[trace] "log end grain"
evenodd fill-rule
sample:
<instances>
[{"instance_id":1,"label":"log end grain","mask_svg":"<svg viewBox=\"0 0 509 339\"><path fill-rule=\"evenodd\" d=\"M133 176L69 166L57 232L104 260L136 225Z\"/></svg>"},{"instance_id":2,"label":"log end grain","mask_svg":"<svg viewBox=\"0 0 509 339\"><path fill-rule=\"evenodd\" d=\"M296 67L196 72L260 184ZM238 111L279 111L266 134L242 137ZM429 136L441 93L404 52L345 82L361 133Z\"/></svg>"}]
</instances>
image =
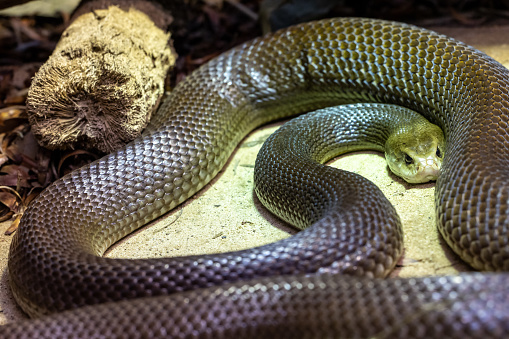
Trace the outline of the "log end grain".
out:
<instances>
[{"instance_id":1,"label":"log end grain","mask_svg":"<svg viewBox=\"0 0 509 339\"><path fill-rule=\"evenodd\" d=\"M147 15L133 8L126 11L114 6L84 14L77 18L64 33L52 56L40 69L34 78L27 99L27 107L31 124L35 135L42 146L51 149L84 149L103 152L112 152L138 136L148 123L152 113L164 92L164 79L169 69L174 65L176 56L171 46L169 34L157 27Z\"/></svg>"}]
</instances>

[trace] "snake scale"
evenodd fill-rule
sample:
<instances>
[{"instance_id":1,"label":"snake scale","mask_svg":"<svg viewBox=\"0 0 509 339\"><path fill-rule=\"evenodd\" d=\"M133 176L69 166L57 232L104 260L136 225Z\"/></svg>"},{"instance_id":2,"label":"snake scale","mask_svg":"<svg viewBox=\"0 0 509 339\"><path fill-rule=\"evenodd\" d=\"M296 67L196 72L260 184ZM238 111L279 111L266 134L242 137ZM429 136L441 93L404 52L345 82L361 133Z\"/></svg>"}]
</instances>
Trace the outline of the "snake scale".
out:
<instances>
[{"instance_id":1,"label":"snake scale","mask_svg":"<svg viewBox=\"0 0 509 339\"><path fill-rule=\"evenodd\" d=\"M232 253L173 258L134 260L101 258L102 253L114 242L186 200L216 175L242 138L254 128L269 121L333 105L361 102L391 103L414 109L444 129L447 152L436 188L437 221L440 232L453 251L478 270L505 271L509 269L508 219L509 213L509 71L489 57L467 45L431 31L401 23L355 18L336 18L297 25L233 48L195 71L166 98L145 134L124 148L70 174L48 187L24 214L12 244L9 260L9 279L16 301L31 316L62 312L48 317L1 327L0 337L95 337L306 338L375 337L398 338L495 338L509 335L509 276L504 273L469 273L456 276L401 279L370 279L385 276L394 266L401 247L398 217L374 187L353 177L346 192L334 190L330 184L318 178L306 176L300 186L313 194L308 201L323 201L294 214L289 205L288 215L311 225L291 238L260 247ZM329 207L332 191L348 209L341 213ZM372 230L352 229L353 225L368 225ZM71 311L63 310L107 302ZM299 178L301 171L297 167L293 177Z\"/></svg>"}]
</instances>

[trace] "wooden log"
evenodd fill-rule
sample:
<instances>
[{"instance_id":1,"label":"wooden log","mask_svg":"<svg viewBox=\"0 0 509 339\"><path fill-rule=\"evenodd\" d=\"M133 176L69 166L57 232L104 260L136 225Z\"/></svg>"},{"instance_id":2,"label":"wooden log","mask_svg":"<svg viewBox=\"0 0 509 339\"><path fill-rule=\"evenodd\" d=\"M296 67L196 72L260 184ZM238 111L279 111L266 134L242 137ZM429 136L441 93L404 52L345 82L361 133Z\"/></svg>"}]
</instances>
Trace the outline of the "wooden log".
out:
<instances>
[{"instance_id":1,"label":"wooden log","mask_svg":"<svg viewBox=\"0 0 509 339\"><path fill-rule=\"evenodd\" d=\"M27 97L27 110L34 134L42 146L51 149L84 149L103 152L112 152L138 136L146 126L164 91L164 82L166 75L175 62L176 55L171 46L170 35L165 30L171 20L170 14L159 5L149 1L115 1L116 5L111 5L112 1L87 1L76 12L75 18L63 34L54 52L34 77Z\"/></svg>"}]
</instances>

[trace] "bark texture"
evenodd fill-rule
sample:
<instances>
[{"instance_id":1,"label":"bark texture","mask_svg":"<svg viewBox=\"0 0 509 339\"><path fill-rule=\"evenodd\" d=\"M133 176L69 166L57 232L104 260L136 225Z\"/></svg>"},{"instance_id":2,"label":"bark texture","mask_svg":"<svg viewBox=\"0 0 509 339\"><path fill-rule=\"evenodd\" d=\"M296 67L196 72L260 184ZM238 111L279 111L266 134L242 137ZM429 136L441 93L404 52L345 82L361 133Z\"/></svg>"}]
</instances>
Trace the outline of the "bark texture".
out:
<instances>
[{"instance_id":1,"label":"bark texture","mask_svg":"<svg viewBox=\"0 0 509 339\"><path fill-rule=\"evenodd\" d=\"M94 151L111 152L137 137L146 126L164 91L164 80L169 69L174 65L176 56L171 46L169 34L162 28L169 23L169 14L153 3L138 0L134 6L131 1L120 1L120 7L107 5L108 1L87 2L77 11L79 15L63 34L54 52L34 77L27 99L29 119L36 137L41 145L50 149L86 149ZM140 11L140 6L146 10Z\"/></svg>"}]
</instances>

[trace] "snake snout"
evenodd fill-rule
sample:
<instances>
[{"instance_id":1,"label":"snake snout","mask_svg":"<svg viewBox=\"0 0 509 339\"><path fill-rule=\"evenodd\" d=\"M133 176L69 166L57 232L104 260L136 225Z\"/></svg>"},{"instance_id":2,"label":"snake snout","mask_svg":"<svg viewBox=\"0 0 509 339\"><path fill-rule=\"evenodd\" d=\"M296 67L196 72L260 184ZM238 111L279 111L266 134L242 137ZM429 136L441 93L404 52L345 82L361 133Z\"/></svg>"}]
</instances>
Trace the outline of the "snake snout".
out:
<instances>
[{"instance_id":1,"label":"snake snout","mask_svg":"<svg viewBox=\"0 0 509 339\"><path fill-rule=\"evenodd\" d=\"M417 159L416 173L414 177L415 183L423 183L437 180L441 165L441 161L431 154L429 157Z\"/></svg>"}]
</instances>

